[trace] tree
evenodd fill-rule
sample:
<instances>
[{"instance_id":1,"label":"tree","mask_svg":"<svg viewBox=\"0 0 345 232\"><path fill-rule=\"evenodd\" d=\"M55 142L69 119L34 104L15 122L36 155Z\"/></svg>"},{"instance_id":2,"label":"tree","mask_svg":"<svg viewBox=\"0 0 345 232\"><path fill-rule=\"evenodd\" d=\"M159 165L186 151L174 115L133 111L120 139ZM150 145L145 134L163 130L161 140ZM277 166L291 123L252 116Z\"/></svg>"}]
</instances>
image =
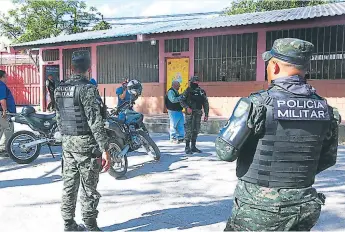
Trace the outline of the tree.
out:
<instances>
[{"instance_id":1,"label":"tree","mask_svg":"<svg viewBox=\"0 0 345 232\"><path fill-rule=\"evenodd\" d=\"M108 22L104 21L103 15L99 14L101 16L102 20L91 29L95 31L100 30L107 30L112 28L110 24Z\"/></svg>"},{"instance_id":2,"label":"tree","mask_svg":"<svg viewBox=\"0 0 345 232\"><path fill-rule=\"evenodd\" d=\"M68 30L69 34L79 33L82 32L87 31L87 27L93 22L97 22L99 20L97 17L97 9L94 7L90 7L90 9L87 9L87 6L85 2L81 1L68 1L68 13L70 13L71 20L71 24L69 25Z\"/></svg>"},{"instance_id":3,"label":"tree","mask_svg":"<svg viewBox=\"0 0 345 232\"><path fill-rule=\"evenodd\" d=\"M246 13L259 12L277 10L292 8L300 7L311 6L329 3L335 2L339 2L339 0L308 0L310 1L302 0L288 0L284 1L280 0L234 0L231 4L231 6L225 9L225 14L230 15Z\"/></svg>"},{"instance_id":4,"label":"tree","mask_svg":"<svg viewBox=\"0 0 345 232\"><path fill-rule=\"evenodd\" d=\"M96 9L93 7L88 8L84 2L79 0L47 0L43 1L21 0L12 0L16 7L16 8L8 12L8 15L3 14L0 18L0 24L1 34L18 43L31 41L58 36L62 33L70 34L87 31L91 24L96 23L100 21L99 14Z\"/></svg>"}]
</instances>

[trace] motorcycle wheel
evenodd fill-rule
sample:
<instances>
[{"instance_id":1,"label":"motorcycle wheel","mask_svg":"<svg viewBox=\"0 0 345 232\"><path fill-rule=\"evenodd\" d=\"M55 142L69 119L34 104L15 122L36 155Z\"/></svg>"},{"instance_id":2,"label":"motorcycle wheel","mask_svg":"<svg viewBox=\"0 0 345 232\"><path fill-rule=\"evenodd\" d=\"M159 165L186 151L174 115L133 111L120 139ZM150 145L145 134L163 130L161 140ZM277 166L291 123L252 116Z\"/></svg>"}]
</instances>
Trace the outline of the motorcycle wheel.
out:
<instances>
[{"instance_id":1,"label":"motorcycle wheel","mask_svg":"<svg viewBox=\"0 0 345 232\"><path fill-rule=\"evenodd\" d=\"M111 142L111 146L113 146L113 148L108 152L110 152L111 160L111 166L108 171L109 174L116 179L118 179L122 177L126 174L128 167L128 163L127 154L123 157L120 159L116 157L117 154L121 152L124 147L125 146L121 146L119 142L115 141L116 142ZM117 165L119 164L121 165L121 169L116 168L115 165Z\"/></svg>"},{"instance_id":2,"label":"motorcycle wheel","mask_svg":"<svg viewBox=\"0 0 345 232\"><path fill-rule=\"evenodd\" d=\"M150 155L153 156L154 160L160 160L161 154L159 149L155 143L152 139L147 132L140 130L138 130L138 133L144 143L143 145L146 150L148 154L151 153ZM153 153L155 154L152 154Z\"/></svg>"},{"instance_id":3,"label":"motorcycle wheel","mask_svg":"<svg viewBox=\"0 0 345 232\"><path fill-rule=\"evenodd\" d=\"M41 148L41 144L36 144L38 145L29 148L28 151L24 151L19 147L22 143L19 141L21 137L27 137L25 144L26 143L32 142L38 139L36 135L33 132L29 131L19 131L15 133L9 138L9 139L6 146L6 151L7 149L10 158L14 161L19 164L28 164L32 162L37 158L40 153ZM22 158L17 154L23 154L21 153L26 153L25 157ZM33 153L30 155L28 155L28 152ZM15 150L17 147L19 150L19 153L18 152L18 150ZM16 143L20 143L17 145L16 147Z\"/></svg>"}]
</instances>

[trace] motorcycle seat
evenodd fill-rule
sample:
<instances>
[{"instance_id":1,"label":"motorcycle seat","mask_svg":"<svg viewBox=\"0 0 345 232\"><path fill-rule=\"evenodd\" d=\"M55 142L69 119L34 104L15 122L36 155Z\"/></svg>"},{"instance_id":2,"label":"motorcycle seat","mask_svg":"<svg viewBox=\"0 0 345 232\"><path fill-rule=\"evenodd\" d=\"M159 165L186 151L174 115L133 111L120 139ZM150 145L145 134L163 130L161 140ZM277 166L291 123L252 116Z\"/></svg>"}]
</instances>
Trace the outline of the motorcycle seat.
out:
<instances>
[{"instance_id":1,"label":"motorcycle seat","mask_svg":"<svg viewBox=\"0 0 345 232\"><path fill-rule=\"evenodd\" d=\"M29 116L45 120L49 120L53 119L56 115L56 113L50 114L40 114L34 113Z\"/></svg>"}]
</instances>

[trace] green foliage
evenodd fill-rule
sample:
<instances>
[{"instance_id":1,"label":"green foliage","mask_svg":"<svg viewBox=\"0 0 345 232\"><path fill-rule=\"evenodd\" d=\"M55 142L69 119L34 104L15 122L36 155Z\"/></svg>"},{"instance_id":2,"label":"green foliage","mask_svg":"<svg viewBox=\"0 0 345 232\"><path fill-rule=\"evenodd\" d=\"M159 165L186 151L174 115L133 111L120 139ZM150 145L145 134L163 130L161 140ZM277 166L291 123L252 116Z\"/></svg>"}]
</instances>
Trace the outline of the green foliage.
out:
<instances>
[{"instance_id":1,"label":"green foliage","mask_svg":"<svg viewBox=\"0 0 345 232\"><path fill-rule=\"evenodd\" d=\"M71 34L87 31L90 25L100 21L100 13L98 13L96 8L92 7L88 8L84 1L77 0L12 0L16 7L8 12L8 15L3 15L0 18L0 24L1 34L18 43L31 41L58 36L62 33ZM104 22L102 28L105 28Z\"/></svg>"},{"instance_id":2,"label":"green foliage","mask_svg":"<svg viewBox=\"0 0 345 232\"><path fill-rule=\"evenodd\" d=\"M246 13L259 12L277 10L293 8L300 7L311 6L329 3L335 2L339 2L339 0L308 0L310 1L302 0L284 0L286 1L280 0L234 0L231 4L231 6L225 9L226 15L230 15Z\"/></svg>"},{"instance_id":3,"label":"green foliage","mask_svg":"<svg viewBox=\"0 0 345 232\"><path fill-rule=\"evenodd\" d=\"M110 24L107 22L103 20L100 22L91 29L95 31L100 30L107 30L112 28Z\"/></svg>"}]
</instances>

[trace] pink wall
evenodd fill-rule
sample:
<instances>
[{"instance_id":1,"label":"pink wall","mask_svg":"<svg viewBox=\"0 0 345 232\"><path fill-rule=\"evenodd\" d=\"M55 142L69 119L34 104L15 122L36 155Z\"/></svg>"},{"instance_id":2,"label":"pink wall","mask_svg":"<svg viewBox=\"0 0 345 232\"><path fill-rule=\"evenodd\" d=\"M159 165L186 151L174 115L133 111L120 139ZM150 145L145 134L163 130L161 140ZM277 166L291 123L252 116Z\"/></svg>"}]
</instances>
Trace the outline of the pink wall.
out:
<instances>
[{"instance_id":1,"label":"pink wall","mask_svg":"<svg viewBox=\"0 0 345 232\"><path fill-rule=\"evenodd\" d=\"M258 30L257 45L257 63L256 76L256 80L259 81L265 81L265 62L262 58L262 52L263 54L266 50L266 31L262 30L260 30L259 32Z\"/></svg>"},{"instance_id":2,"label":"pink wall","mask_svg":"<svg viewBox=\"0 0 345 232\"><path fill-rule=\"evenodd\" d=\"M154 39L159 41L159 83L165 83L165 59L169 57L190 57L190 75L194 75L194 37L200 37L222 35L247 33L256 32L258 33L257 55L257 72L256 81L265 81L265 63L262 59L261 55L266 49L266 32L276 30L304 28L322 26L340 25L345 24L345 16L337 16L335 17L326 17L307 20L301 20L271 24L263 24L218 28L171 33L166 33L147 35L138 35L136 40L130 40L90 43L89 45L85 44L68 45L62 46L41 48L40 51L47 49L59 48L60 52L60 58L62 57L61 51L64 49L76 48L80 47L91 46L92 60L92 77L97 79L97 46L112 44L130 43L140 41L147 41ZM189 38L189 52L181 52L179 56L173 56L172 53L164 53L164 39L177 39L181 38ZM62 77L62 60L60 60L60 74Z\"/></svg>"},{"instance_id":3,"label":"pink wall","mask_svg":"<svg viewBox=\"0 0 345 232\"><path fill-rule=\"evenodd\" d=\"M181 32L146 35L138 35L137 40L114 41L75 45L71 45L43 48L39 50L42 55L42 50L46 49L59 48L60 52L60 59L57 64L60 64L60 74L62 78L62 49L66 49L90 46L92 59L92 77L97 79L97 46L112 44L130 43L140 41L148 41L152 39L159 41L159 89L159 93L164 94L166 79L166 68L165 61L168 57L190 57L190 76L194 74L194 37L200 37L222 35L237 34L258 32L257 51L257 71L256 80L259 82L231 83L205 83L205 88L208 88L208 92L212 95L221 93L222 96L211 96L214 104L222 102L222 108L229 108L229 104L227 98L236 98L242 96L246 96L248 92L254 89L261 88L265 82L265 63L262 59L262 53L266 51L266 31L303 28L318 27L337 25L341 25L345 24L345 16L337 16L335 17L326 17L307 20L300 20L288 22L283 22L272 24L264 24L208 29ZM189 52L182 52L177 56L172 53L164 53L164 39L178 39L180 38L189 38ZM345 83L343 82L334 85L337 81L330 81L322 80L315 82L320 91L333 99L334 98L327 88L341 88L342 90L337 91L336 98L345 98ZM163 107L161 97L151 96L145 98L156 101L159 99L159 108L162 113ZM215 116L229 113L217 108L214 112ZM345 103L341 100L334 100L335 104L340 104L339 106L345 110ZM236 96L231 95L236 92ZM219 88L225 90L219 91Z\"/></svg>"},{"instance_id":4,"label":"pink wall","mask_svg":"<svg viewBox=\"0 0 345 232\"><path fill-rule=\"evenodd\" d=\"M97 79L97 45L93 44L91 46L91 65L92 63L91 72L91 77L95 79L96 81Z\"/></svg>"}]
</instances>

